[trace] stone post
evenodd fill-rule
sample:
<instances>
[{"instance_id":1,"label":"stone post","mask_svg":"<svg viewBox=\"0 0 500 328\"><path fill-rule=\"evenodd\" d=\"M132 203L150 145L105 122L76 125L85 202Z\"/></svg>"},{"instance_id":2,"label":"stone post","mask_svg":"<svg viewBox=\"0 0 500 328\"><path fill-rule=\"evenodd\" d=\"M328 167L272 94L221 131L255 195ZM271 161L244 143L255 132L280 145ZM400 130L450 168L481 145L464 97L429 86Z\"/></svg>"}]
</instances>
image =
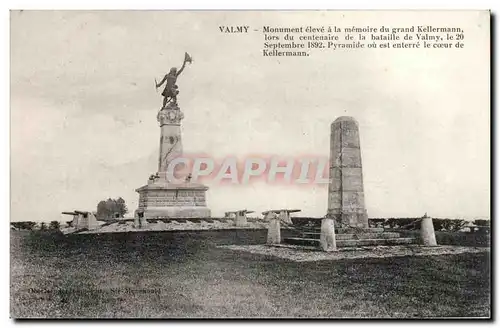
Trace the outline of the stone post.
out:
<instances>
[{"instance_id":1,"label":"stone post","mask_svg":"<svg viewBox=\"0 0 500 328\"><path fill-rule=\"evenodd\" d=\"M268 245L269 244L279 244L282 242L281 241L280 220L278 218L274 218L270 220L268 231L267 240Z\"/></svg>"},{"instance_id":2,"label":"stone post","mask_svg":"<svg viewBox=\"0 0 500 328\"><path fill-rule=\"evenodd\" d=\"M267 244L280 244L281 242L280 220L277 215L273 212L269 212L266 214L266 218L269 223L267 238Z\"/></svg>"},{"instance_id":3,"label":"stone post","mask_svg":"<svg viewBox=\"0 0 500 328\"><path fill-rule=\"evenodd\" d=\"M334 219L332 218L327 217L327 218L322 219L320 239L320 244L323 251L330 252L335 251L337 250L336 243L334 224Z\"/></svg>"},{"instance_id":4,"label":"stone post","mask_svg":"<svg viewBox=\"0 0 500 328\"><path fill-rule=\"evenodd\" d=\"M437 245L434 228L433 226L433 222L432 218L426 215L422 218L421 225L421 236L422 242L424 246L437 246Z\"/></svg>"},{"instance_id":5,"label":"stone post","mask_svg":"<svg viewBox=\"0 0 500 328\"><path fill-rule=\"evenodd\" d=\"M134 227L137 228L144 228L147 226L147 222L143 211L137 210L136 211L134 215Z\"/></svg>"},{"instance_id":6,"label":"stone post","mask_svg":"<svg viewBox=\"0 0 500 328\"><path fill-rule=\"evenodd\" d=\"M147 226L147 222L145 217L143 216L139 218L140 222L140 227L142 228L146 228Z\"/></svg>"},{"instance_id":7,"label":"stone post","mask_svg":"<svg viewBox=\"0 0 500 328\"><path fill-rule=\"evenodd\" d=\"M139 217L137 213L137 211L134 216L134 228L140 228L140 222Z\"/></svg>"}]
</instances>

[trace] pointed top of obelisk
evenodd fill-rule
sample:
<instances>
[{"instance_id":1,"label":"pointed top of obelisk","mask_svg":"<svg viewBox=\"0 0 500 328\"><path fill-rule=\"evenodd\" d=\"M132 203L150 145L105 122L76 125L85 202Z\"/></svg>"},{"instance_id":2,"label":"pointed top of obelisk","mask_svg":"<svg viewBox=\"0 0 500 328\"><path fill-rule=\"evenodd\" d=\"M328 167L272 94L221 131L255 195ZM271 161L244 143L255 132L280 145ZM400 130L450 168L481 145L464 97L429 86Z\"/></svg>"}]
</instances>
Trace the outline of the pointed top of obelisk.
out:
<instances>
[{"instance_id":1,"label":"pointed top of obelisk","mask_svg":"<svg viewBox=\"0 0 500 328\"><path fill-rule=\"evenodd\" d=\"M342 117L338 117L334 122L334 123L336 122L347 121L351 122L355 122L357 123L356 119L350 116L340 116Z\"/></svg>"}]
</instances>

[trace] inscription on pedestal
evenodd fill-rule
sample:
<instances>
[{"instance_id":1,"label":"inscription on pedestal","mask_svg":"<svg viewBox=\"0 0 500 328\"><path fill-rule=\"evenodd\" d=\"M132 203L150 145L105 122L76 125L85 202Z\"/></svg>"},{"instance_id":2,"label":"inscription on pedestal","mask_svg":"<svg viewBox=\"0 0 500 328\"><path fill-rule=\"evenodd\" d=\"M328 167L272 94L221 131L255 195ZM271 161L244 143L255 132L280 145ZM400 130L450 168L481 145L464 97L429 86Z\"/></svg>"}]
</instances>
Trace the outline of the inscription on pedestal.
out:
<instances>
[{"instance_id":1,"label":"inscription on pedestal","mask_svg":"<svg viewBox=\"0 0 500 328\"><path fill-rule=\"evenodd\" d=\"M139 200L139 208L156 207L181 206L197 206L202 207L206 206L206 200L204 191L194 190L170 190L160 191L154 190L156 191L146 191L141 194Z\"/></svg>"}]
</instances>

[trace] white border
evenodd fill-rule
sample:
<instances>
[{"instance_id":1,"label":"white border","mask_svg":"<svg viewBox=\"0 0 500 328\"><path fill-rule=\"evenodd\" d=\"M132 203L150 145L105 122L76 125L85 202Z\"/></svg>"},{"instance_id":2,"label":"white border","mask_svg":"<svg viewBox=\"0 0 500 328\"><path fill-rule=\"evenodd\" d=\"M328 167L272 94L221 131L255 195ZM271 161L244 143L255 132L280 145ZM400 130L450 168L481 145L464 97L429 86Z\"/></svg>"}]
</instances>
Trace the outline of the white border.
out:
<instances>
[{"instance_id":1,"label":"white border","mask_svg":"<svg viewBox=\"0 0 500 328\"><path fill-rule=\"evenodd\" d=\"M318 9L354 9L358 10L367 9L491 9L493 13L499 13L499 0L455 1L429 0L423 1L355 1L322 1L316 0L279 2L267 0L239 1L192 1L180 0L176 2L158 1L105 1L101 0L73 1L45 1L41 3L35 0L13 1L2 1L1 22L1 43L4 47L2 54L2 89L4 109L1 113L0 125L3 136L0 142L0 150L2 157L0 162L2 176L6 177L1 180L2 205L4 225L0 231L2 243L1 251L3 267L1 275L1 327L10 327L14 325L13 321L9 318L9 262L9 209L10 203L9 196L10 168L9 137L10 133L9 128L10 117L9 104L9 9L151 9L208 9L212 10L221 9L227 10L232 9L240 10L249 9L287 9L291 10ZM323 323L338 326L360 325L363 323L330 321ZM86 322L78 326L104 327L106 323L98 323ZM273 326L279 322L274 321L267 323L248 323L261 326ZM152 324L170 325L169 327L186 324L171 322L167 323L157 322ZM440 324L437 322L421 322L417 325L434 326ZM498 46L498 16L495 31L495 42ZM120 322L118 323L137 326L146 324L146 322L128 323ZM23 323L23 327L34 327L41 323ZM58 325L67 326L73 325L77 322L63 322ZM307 325L312 322L297 322L297 324ZM499 196L497 195L494 200L496 205ZM498 84L493 92L498 93ZM393 324L404 324L400 320ZM211 322L197 322L205 325ZM235 321L227 324L236 325ZM374 321L365 323L373 325ZM498 142L495 150L498 152ZM471 325L466 320L464 324ZM378 324L386 324L384 321ZM497 119L495 126L499 123ZM192 325L197 323L188 323Z\"/></svg>"}]
</instances>

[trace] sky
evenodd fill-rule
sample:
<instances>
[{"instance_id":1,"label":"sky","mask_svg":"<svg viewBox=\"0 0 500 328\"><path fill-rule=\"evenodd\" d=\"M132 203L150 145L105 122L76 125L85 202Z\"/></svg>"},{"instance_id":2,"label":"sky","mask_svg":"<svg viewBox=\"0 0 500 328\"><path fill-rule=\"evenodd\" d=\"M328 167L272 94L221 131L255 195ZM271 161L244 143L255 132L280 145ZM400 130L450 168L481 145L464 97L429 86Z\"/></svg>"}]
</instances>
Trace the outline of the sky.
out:
<instances>
[{"instance_id":1,"label":"sky","mask_svg":"<svg viewBox=\"0 0 500 328\"><path fill-rule=\"evenodd\" d=\"M329 156L331 122L341 115L353 116L359 122L366 206L370 217L410 217L421 216L473 218L490 216L490 116L489 17L487 12L364 12L358 11L336 12L270 12L66 11L11 11L11 221L49 221L65 219L60 212L71 210L94 210L101 199L124 197L132 214L137 207L138 195L134 190L144 184L157 167L160 130L155 119L162 101L153 84L173 66L180 67L186 50L194 59L179 78L179 103L185 117L182 123L183 148L186 153L206 153L216 158L233 157L243 158L253 153L297 157L307 154ZM405 26L412 25L461 26L465 31L465 48L458 50L388 50L378 49L315 52L308 57L262 57L263 34L253 31L245 35L220 33L220 25L248 25L261 31L263 26ZM274 208L300 208L304 216L324 216L327 208L327 186L269 185L262 182L236 186L211 184L208 180L207 202L214 216L220 216L226 211L246 208L260 212Z\"/></svg>"}]
</instances>

